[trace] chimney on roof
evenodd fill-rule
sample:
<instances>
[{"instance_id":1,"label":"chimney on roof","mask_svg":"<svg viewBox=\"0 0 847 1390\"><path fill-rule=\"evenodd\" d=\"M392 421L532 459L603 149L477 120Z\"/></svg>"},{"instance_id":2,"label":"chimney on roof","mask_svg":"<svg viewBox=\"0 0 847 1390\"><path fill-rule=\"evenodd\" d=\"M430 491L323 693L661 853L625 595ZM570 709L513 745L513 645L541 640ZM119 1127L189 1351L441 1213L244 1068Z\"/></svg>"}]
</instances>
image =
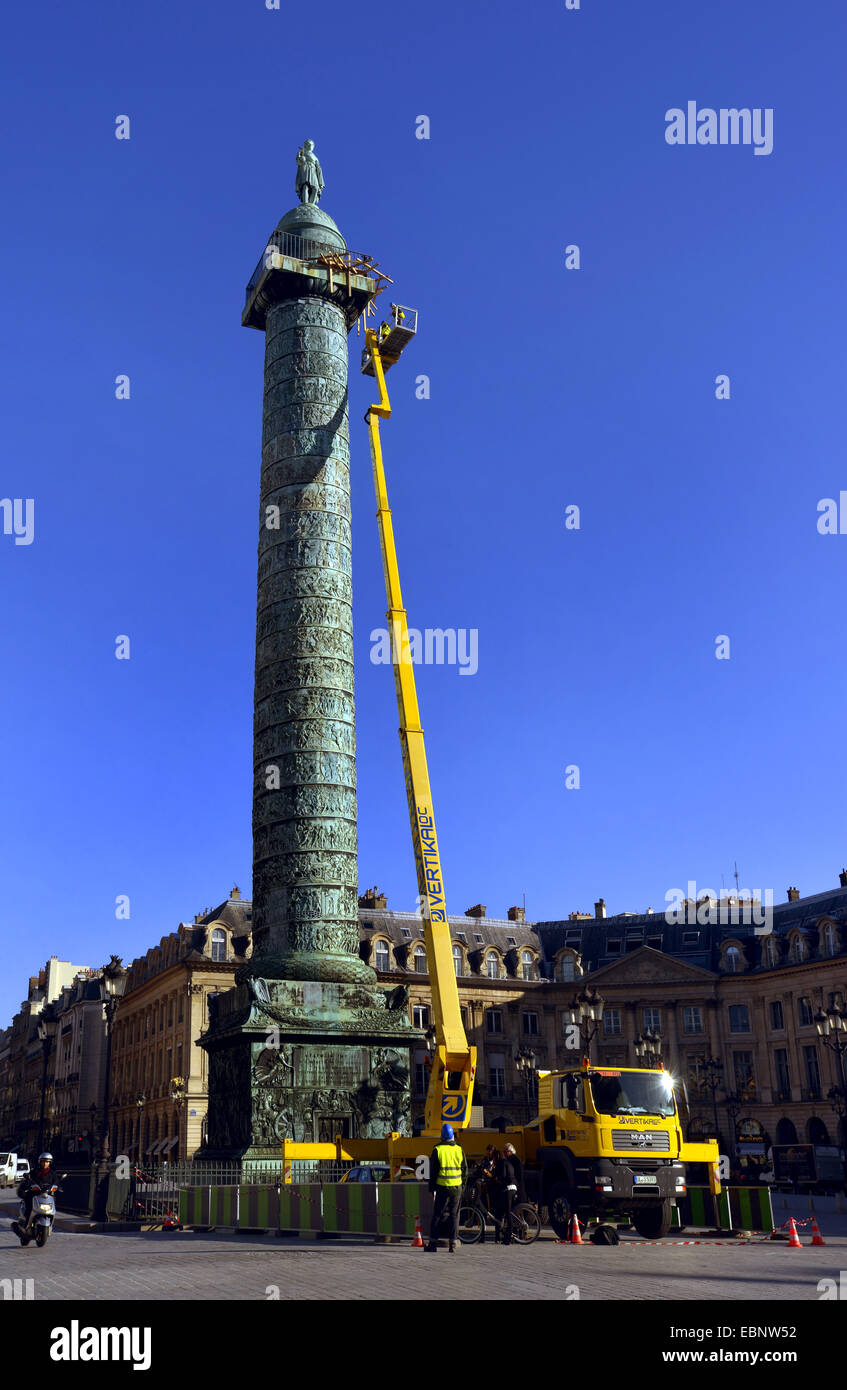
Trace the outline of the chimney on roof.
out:
<instances>
[{"instance_id":1,"label":"chimney on roof","mask_svg":"<svg viewBox=\"0 0 847 1390\"><path fill-rule=\"evenodd\" d=\"M798 901L800 896L799 889L796 887L789 887L787 891L787 897L789 902L794 902Z\"/></svg>"},{"instance_id":2,"label":"chimney on roof","mask_svg":"<svg viewBox=\"0 0 847 1390\"><path fill-rule=\"evenodd\" d=\"M478 904L465 910L465 916L477 918L485 918L486 912L486 905Z\"/></svg>"},{"instance_id":3,"label":"chimney on roof","mask_svg":"<svg viewBox=\"0 0 847 1390\"><path fill-rule=\"evenodd\" d=\"M606 919L606 907L604 899L601 897L595 904L595 919Z\"/></svg>"},{"instance_id":4,"label":"chimney on roof","mask_svg":"<svg viewBox=\"0 0 847 1390\"><path fill-rule=\"evenodd\" d=\"M508 920L517 923L525 923L525 911L523 907L513 906L508 908L507 914Z\"/></svg>"},{"instance_id":5,"label":"chimney on roof","mask_svg":"<svg viewBox=\"0 0 847 1390\"><path fill-rule=\"evenodd\" d=\"M365 893L358 897L358 907L368 910L385 910L387 906L387 898L385 894L380 894L376 884L374 887L366 889Z\"/></svg>"},{"instance_id":6,"label":"chimney on roof","mask_svg":"<svg viewBox=\"0 0 847 1390\"><path fill-rule=\"evenodd\" d=\"M234 900L239 900L241 896L239 887L237 885L233 887L231 893L230 898Z\"/></svg>"},{"instance_id":7,"label":"chimney on roof","mask_svg":"<svg viewBox=\"0 0 847 1390\"><path fill-rule=\"evenodd\" d=\"M840 879L840 885L843 887L847 887L847 869L842 869L839 877Z\"/></svg>"}]
</instances>

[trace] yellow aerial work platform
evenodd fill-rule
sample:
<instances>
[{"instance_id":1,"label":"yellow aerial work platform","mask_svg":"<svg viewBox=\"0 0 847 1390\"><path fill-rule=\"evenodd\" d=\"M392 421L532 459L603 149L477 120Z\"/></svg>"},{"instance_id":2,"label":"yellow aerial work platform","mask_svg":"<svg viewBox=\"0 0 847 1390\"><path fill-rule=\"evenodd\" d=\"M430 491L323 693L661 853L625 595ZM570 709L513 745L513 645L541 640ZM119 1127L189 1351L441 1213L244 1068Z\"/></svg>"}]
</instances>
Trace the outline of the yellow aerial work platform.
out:
<instances>
[{"instance_id":1,"label":"yellow aerial work platform","mask_svg":"<svg viewBox=\"0 0 847 1390\"><path fill-rule=\"evenodd\" d=\"M406 306L391 304L389 316L376 331L380 357L384 367L388 367L396 363L404 349L415 335L417 327L417 311ZM377 373L370 344L363 349L361 369L364 374L375 377Z\"/></svg>"}]
</instances>

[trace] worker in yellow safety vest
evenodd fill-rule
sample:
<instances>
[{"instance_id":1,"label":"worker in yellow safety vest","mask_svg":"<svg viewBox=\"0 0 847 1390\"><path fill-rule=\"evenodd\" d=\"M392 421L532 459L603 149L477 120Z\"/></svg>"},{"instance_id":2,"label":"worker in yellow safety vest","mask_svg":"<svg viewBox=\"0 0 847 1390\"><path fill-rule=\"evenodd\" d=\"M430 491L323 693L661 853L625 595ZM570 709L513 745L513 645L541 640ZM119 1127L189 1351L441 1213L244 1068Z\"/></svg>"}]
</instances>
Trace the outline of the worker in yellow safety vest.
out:
<instances>
[{"instance_id":1,"label":"worker in yellow safety vest","mask_svg":"<svg viewBox=\"0 0 847 1390\"><path fill-rule=\"evenodd\" d=\"M446 1218L448 1226L449 1251L453 1254L458 1244L459 1213L462 1195L467 1178L467 1162L462 1148L456 1141L452 1126L446 1122L442 1128L440 1143L435 1146L430 1157L429 1189L434 1199L429 1241L424 1249L430 1253L438 1250L438 1235L442 1221Z\"/></svg>"}]
</instances>

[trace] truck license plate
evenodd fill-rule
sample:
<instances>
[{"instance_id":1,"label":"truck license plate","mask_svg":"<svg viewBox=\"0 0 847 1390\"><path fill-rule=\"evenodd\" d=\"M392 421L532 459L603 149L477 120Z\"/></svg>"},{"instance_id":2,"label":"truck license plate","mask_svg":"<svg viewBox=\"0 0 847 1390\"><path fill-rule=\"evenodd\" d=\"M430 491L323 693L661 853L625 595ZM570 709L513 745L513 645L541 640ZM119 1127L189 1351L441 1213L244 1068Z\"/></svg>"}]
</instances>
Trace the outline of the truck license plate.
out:
<instances>
[{"instance_id":1,"label":"truck license plate","mask_svg":"<svg viewBox=\"0 0 847 1390\"><path fill-rule=\"evenodd\" d=\"M654 1186L658 1186L658 1178L651 1176L635 1175L635 1185Z\"/></svg>"}]
</instances>

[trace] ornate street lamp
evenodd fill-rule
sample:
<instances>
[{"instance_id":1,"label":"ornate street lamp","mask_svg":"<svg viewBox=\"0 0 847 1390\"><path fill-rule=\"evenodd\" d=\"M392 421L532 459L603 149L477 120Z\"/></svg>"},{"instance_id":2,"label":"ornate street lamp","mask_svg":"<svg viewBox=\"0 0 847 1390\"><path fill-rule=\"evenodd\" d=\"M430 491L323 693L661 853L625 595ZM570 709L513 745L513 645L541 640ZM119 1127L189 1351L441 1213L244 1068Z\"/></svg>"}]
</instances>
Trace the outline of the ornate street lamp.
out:
<instances>
[{"instance_id":1,"label":"ornate street lamp","mask_svg":"<svg viewBox=\"0 0 847 1390\"><path fill-rule=\"evenodd\" d=\"M143 1110L146 1103L146 1096L142 1091L138 1091L136 1096L137 1120L137 1139L136 1143L137 1147L137 1164L141 1166L141 1137Z\"/></svg>"},{"instance_id":2,"label":"ornate street lamp","mask_svg":"<svg viewBox=\"0 0 847 1390\"><path fill-rule=\"evenodd\" d=\"M658 1068L662 1059L662 1038L659 1032L651 1030L646 1030L636 1037L634 1048L637 1059L647 1068Z\"/></svg>"},{"instance_id":3,"label":"ornate street lamp","mask_svg":"<svg viewBox=\"0 0 847 1390\"><path fill-rule=\"evenodd\" d=\"M833 1004L828 1010L819 1009L814 1016L814 1020L818 1034L825 1045L835 1052L838 1060L839 1086L847 1089L845 1080L844 1057L847 1052L847 1012Z\"/></svg>"},{"instance_id":4,"label":"ornate street lamp","mask_svg":"<svg viewBox=\"0 0 847 1390\"><path fill-rule=\"evenodd\" d=\"M720 1133L716 1092L722 1081L723 1069L723 1063L709 1055L703 1063L697 1062L695 1068L699 1084L711 1091L712 1098L715 1132L714 1137L719 1141Z\"/></svg>"},{"instance_id":5,"label":"ornate street lamp","mask_svg":"<svg viewBox=\"0 0 847 1390\"><path fill-rule=\"evenodd\" d=\"M122 966L120 957L113 954L99 976L100 995L104 1010L107 1042L103 1113L102 1117L100 1150L94 1215L96 1220L105 1221L108 1193L109 1165L110 1158L109 1141L110 1080L113 1024L116 1013L126 988L128 973Z\"/></svg>"},{"instance_id":6,"label":"ornate street lamp","mask_svg":"<svg viewBox=\"0 0 847 1390\"><path fill-rule=\"evenodd\" d=\"M604 999L593 986L585 986L575 997L569 1009L565 1010L565 1020L571 1026L579 1026L581 1047L586 1055L590 1055L590 1048L600 1026L604 1007Z\"/></svg>"},{"instance_id":7,"label":"ornate street lamp","mask_svg":"<svg viewBox=\"0 0 847 1390\"><path fill-rule=\"evenodd\" d=\"M177 1134L177 1160L179 1156L179 1143L181 1127L181 1115L186 1103L186 1086L185 1077L177 1076L170 1079L170 1098L176 1110Z\"/></svg>"},{"instance_id":8,"label":"ornate street lamp","mask_svg":"<svg viewBox=\"0 0 847 1390\"><path fill-rule=\"evenodd\" d=\"M534 1093L536 1054L529 1045L522 1045L515 1054L514 1059L515 1065L520 1075L524 1078L526 1101L530 1119L532 1117L534 1106Z\"/></svg>"}]
</instances>

